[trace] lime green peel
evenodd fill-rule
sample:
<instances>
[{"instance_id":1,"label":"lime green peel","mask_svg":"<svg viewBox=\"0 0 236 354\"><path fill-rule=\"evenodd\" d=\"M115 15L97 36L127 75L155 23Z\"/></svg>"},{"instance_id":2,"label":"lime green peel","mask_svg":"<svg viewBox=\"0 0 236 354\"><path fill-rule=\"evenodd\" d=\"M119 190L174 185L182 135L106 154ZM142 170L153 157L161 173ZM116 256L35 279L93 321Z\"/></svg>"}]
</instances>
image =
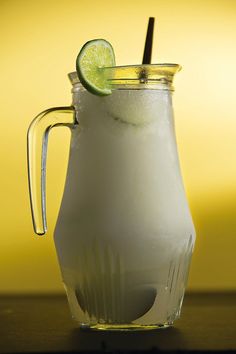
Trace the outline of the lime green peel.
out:
<instances>
[{"instance_id":1,"label":"lime green peel","mask_svg":"<svg viewBox=\"0 0 236 354\"><path fill-rule=\"evenodd\" d=\"M115 66L115 57L113 48L109 42L103 39L96 39L87 42L82 48L79 53L76 60L76 67L77 73L81 83L87 90L93 94L101 96L110 95L112 91L106 78L104 72L103 68Z\"/></svg>"}]
</instances>

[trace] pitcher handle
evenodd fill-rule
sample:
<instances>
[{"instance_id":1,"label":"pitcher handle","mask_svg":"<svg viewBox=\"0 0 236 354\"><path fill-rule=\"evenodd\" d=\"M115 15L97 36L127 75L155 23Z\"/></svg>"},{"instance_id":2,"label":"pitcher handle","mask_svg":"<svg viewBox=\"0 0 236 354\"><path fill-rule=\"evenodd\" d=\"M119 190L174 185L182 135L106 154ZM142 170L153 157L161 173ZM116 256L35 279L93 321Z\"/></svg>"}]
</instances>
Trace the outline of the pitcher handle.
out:
<instances>
[{"instance_id":1,"label":"pitcher handle","mask_svg":"<svg viewBox=\"0 0 236 354\"><path fill-rule=\"evenodd\" d=\"M27 137L27 150L28 176L31 208L33 224L35 233L39 235L43 235L47 232L46 211L46 197L45 199L46 192L45 188L46 176L46 164L47 150L48 136L51 128L58 126L65 126L72 128L78 124L76 120L75 109L71 106L69 107L57 107L46 110L39 114L32 122L29 127Z\"/></svg>"}]
</instances>

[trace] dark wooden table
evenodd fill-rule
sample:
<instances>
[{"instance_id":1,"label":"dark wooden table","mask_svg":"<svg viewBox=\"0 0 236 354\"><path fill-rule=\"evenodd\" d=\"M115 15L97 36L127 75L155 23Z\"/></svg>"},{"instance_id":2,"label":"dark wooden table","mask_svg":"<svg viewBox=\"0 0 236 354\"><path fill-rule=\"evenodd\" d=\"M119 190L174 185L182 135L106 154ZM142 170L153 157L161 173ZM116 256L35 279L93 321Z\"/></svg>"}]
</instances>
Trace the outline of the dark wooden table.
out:
<instances>
[{"instance_id":1,"label":"dark wooden table","mask_svg":"<svg viewBox=\"0 0 236 354\"><path fill-rule=\"evenodd\" d=\"M72 353L91 352L122 353L131 352L136 353L145 352L149 353L164 352L219 352L232 351L236 353L236 294L232 293L224 294L187 294L184 301L181 319L175 322L175 326L170 328L141 332L85 332L78 329L76 323L72 321L65 296L0 296L0 353Z\"/></svg>"}]
</instances>

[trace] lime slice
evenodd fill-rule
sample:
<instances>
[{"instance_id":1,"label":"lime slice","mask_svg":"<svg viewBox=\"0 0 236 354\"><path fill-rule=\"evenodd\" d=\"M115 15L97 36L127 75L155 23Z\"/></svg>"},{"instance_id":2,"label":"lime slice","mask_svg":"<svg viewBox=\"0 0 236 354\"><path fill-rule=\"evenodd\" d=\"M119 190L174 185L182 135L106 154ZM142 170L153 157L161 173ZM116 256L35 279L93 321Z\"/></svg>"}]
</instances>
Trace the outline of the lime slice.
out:
<instances>
[{"instance_id":1,"label":"lime slice","mask_svg":"<svg viewBox=\"0 0 236 354\"><path fill-rule=\"evenodd\" d=\"M115 66L115 58L114 51L110 43L103 39L96 39L87 42L82 48L79 53L77 57L76 64L76 68L79 79L83 86L90 92L96 95L104 96L111 94L111 89L105 75L103 68L108 67Z\"/></svg>"}]
</instances>

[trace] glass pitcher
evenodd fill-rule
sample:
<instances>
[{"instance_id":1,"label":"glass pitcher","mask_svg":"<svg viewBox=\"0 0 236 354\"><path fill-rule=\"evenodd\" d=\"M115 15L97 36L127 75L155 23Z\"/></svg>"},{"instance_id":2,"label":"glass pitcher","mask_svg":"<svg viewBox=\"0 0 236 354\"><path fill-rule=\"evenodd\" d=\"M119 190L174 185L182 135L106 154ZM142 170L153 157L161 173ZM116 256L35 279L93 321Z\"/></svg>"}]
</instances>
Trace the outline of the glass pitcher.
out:
<instances>
[{"instance_id":1,"label":"glass pitcher","mask_svg":"<svg viewBox=\"0 0 236 354\"><path fill-rule=\"evenodd\" d=\"M62 276L73 318L78 321L80 328L108 330L121 330L152 329L171 325L179 317L185 289L195 236L194 228L185 193L180 170L174 128L172 103L173 79L174 75L181 67L176 64L159 64L155 65L127 66L104 69L112 89L112 95L100 97L89 93L80 83L76 73L68 74L72 84L73 101L70 107L52 108L38 115L30 125L28 133L28 164L31 206L35 232L40 235L46 233L45 183L47 144L49 132L52 127L63 125L71 128L71 142L67 175L62 201L54 235L55 243Z\"/></svg>"}]
</instances>

